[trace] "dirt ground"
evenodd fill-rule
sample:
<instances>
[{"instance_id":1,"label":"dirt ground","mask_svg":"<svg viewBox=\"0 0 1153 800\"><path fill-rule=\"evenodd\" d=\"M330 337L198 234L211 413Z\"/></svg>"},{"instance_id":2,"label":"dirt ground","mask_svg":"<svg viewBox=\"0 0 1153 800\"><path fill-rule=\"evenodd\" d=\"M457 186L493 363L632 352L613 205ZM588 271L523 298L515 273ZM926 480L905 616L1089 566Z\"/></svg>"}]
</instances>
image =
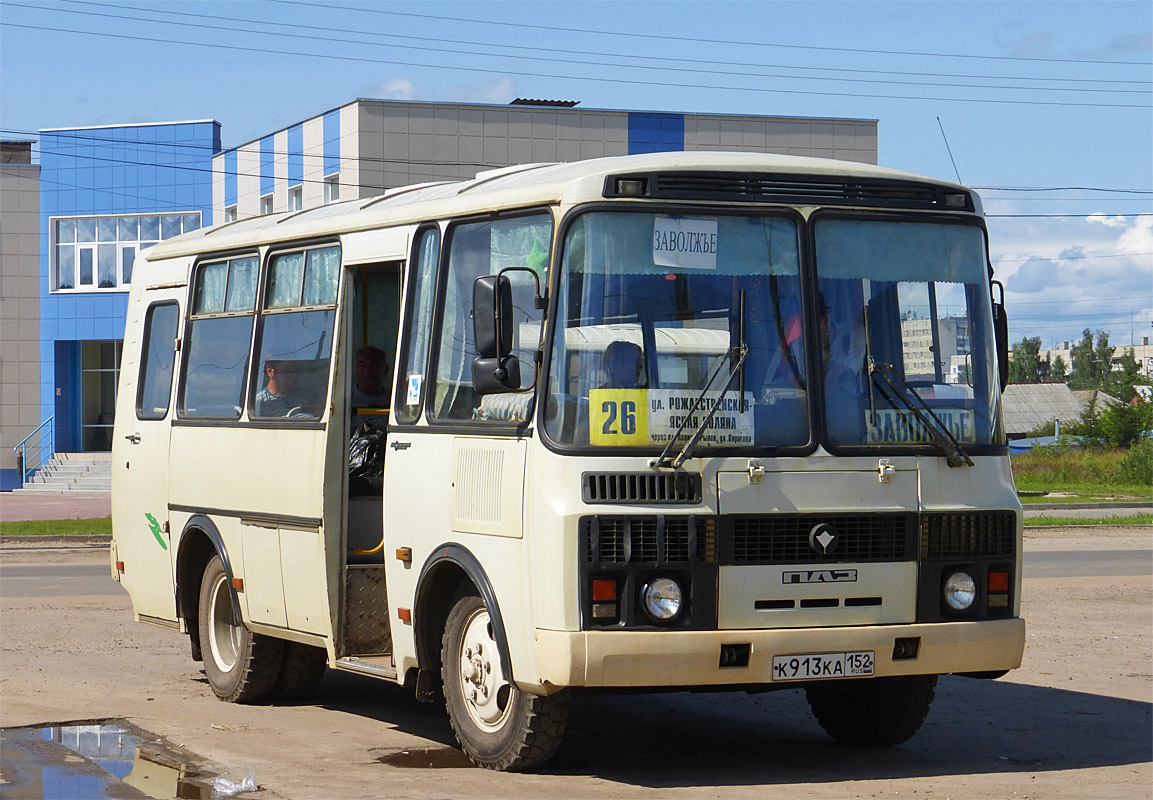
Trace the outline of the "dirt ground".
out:
<instances>
[{"instance_id":1,"label":"dirt ground","mask_svg":"<svg viewBox=\"0 0 1153 800\"><path fill-rule=\"evenodd\" d=\"M1137 575L1029 578L1022 594L1029 639L1022 668L995 682L946 676L938 686L936 703L920 733L902 747L879 751L838 746L823 734L798 691L712 694L584 695L577 698L564 746L544 772L525 775L497 774L471 768L455 749L442 708L416 703L406 691L371 679L329 671L316 699L301 705L237 706L216 701L183 635L133 622L127 598L111 581L107 594L75 596L64 582L46 581L43 596L6 596L0 609L0 724L7 728L117 717L154 733L197 767L239 781L252 769L265 798L566 798L949 798L1153 798L1153 579L1140 568ZM1150 551L1153 529L1145 528L1027 531L1026 551ZM0 555L4 565L108 564L104 549L36 550L6 546Z\"/></svg>"}]
</instances>

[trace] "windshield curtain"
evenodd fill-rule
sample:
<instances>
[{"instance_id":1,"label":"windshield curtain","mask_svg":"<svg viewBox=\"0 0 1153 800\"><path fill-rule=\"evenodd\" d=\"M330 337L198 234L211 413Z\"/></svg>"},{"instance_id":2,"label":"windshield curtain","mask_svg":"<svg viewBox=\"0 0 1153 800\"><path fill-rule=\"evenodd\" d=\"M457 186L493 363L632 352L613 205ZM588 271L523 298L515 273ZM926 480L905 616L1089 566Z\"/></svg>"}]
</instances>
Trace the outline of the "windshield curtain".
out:
<instances>
[{"instance_id":1,"label":"windshield curtain","mask_svg":"<svg viewBox=\"0 0 1153 800\"><path fill-rule=\"evenodd\" d=\"M810 442L798 253L798 228L793 218L781 216L717 216L615 211L586 213L575 220L565 234L544 419L548 437L560 444L600 447L620 446L662 448L674 437L683 444L706 419L713 401L724 395L714 417L706 426L698 448L750 446L802 446ZM747 357L724 391L743 344L748 348ZM702 407L693 412L694 403L715 373Z\"/></svg>"},{"instance_id":2,"label":"windshield curtain","mask_svg":"<svg viewBox=\"0 0 1153 800\"><path fill-rule=\"evenodd\" d=\"M814 227L826 432L831 446L881 445L885 448L932 445L935 437L927 428L934 414L962 446L1002 444L986 254L983 230L974 225L821 217ZM910 404L922 410L920 416L908 408Z\"/></svg>"}]
</instances>

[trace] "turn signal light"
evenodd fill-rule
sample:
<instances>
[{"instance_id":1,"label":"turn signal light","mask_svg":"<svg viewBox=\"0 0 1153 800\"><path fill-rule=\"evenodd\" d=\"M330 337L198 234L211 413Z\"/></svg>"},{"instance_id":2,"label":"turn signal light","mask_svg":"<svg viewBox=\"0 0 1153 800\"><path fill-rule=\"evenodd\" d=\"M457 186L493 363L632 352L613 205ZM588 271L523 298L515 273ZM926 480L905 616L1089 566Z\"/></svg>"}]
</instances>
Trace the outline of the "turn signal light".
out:
<instances>
[{"instance_id":1,"label":"turn signal light","mask_svg":"<svg viewBox=\"0 0 1153 800\"><path fill-rule=\"evenodd\" d=\"M1007 592L1009 587L1008 572L1002 571L991 571L988 575L988 592Z\"/></svg>"},{"instance_id":2,"label":"turn signal light","mask_svg":"<svg viewBox=\"0 0 1153 800\"><path fill-rule=\"evenodd\" d=\"M612 602L617 600L617 582L614 580L602 579L594 579L592 583L592 598L594 602Z\"/></svg>"}]
</instances>

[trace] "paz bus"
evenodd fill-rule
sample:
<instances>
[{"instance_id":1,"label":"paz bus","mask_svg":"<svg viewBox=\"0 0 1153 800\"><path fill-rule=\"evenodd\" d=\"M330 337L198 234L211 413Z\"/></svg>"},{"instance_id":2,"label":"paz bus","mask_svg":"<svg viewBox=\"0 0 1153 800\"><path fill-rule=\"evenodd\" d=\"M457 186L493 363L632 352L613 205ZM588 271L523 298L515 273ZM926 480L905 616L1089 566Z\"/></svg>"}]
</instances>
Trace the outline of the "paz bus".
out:
<instances>
[{"instance_id":1,"label":"paz bus","mask_svg":"<svg viewBox=\"0 0 1153 800\"><path fill-rule=\"evenodd\" d=\"M1020 665L1026 632L1020 609L1022 512L1014 490L999 401L1007 365L1003 296L992 274L980 198L963 186L867 165L746 153L666 153L500 168L461 182L428 183L322 207L228 222L158 244L140 257L132 284L115 421L112 574L128 590L136 619L186 634L216 696L239 704L309 696L328 667L404 684L422 700L443 701L460 746L478 766L515 771L544 763L558 748L572 698L582 690L804 690L819 724L840 742L889 747L913 735L925 718L941 673L995 678ZM357 358L368 346L386 353L386 402L357 403Z\"/></svg>"}]
</instances>

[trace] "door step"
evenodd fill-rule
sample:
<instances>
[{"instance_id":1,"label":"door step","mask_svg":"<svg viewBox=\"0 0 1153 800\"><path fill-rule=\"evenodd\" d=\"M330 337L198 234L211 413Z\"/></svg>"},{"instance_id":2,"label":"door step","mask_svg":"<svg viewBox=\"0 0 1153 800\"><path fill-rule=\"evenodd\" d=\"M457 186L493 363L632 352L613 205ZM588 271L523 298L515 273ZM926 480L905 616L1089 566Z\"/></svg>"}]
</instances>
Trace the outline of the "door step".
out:
<instances>
[{"instance_id":1,"label":"door step","mask_svg":"<svg viewBox=\"0 0 1153 800\"><path fill-rule=\"evenodd\" d=\"M393 664L391 655L384 655L380 656L360 656L344 657L337 660L334 666L335 669L387 679L395 681L397 677L397 670Z\"/></svg>"}]
</instances>

